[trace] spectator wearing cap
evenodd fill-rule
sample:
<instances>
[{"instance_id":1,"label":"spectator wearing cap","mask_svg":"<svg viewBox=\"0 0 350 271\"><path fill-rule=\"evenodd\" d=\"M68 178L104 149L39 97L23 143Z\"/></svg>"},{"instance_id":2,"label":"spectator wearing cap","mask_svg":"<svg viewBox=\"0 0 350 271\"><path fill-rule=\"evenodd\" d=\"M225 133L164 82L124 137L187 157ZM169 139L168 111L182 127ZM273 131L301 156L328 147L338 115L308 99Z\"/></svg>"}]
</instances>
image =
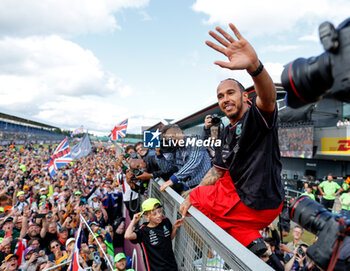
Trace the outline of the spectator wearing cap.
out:
<instances>
[{"instance_id":1,"label":"spectator wearing cap","mask_svg":"<svg viewBox=\"0 0 350 271\"><path fill-rule=\"evenodd\" d=\"M108 215L106 211L103 207L101 201L100 203L100 207L95 209L94 214L94 221L97 222L98 225L103 228L107 225L108 217Z\"/></svg>"},{"instance_id":2,"label":"spectator wearing cap","mask_svg":"<svg viewBox=\"0 0 350 271\"><path fill-rule=\"evenodd\" d=\"M11 217L6 217L3 222L2 226L2 230L0 232L0 238L4 238L5 237L5 233L11 232L11 235L13 239L18 238L20 236L20 232L13 227L15 226L13 217L9 216Z\"/></svg>"},{"instance_id":3,"label":"spectator wearing cap","mask_svg":"<svg viewBox=\"0 0 350 271\"><path fill-rule=\"evenodd\" d=\"M114 258L114 262L116 269L116 271L134 271L134 269L126 269L127 265L127 259L125 254L123 253L118 253Z\"/></svg>"},{"instance_id":4,"label":"spectator wearing cap","mask_svg":"<svg viewBox=\"0 0 350 271\"><path fill-rule=\"evenodd\" d=\"M65 245L67 240L68 240L69 237L69 233L67 228L65 227L61 227L63 228L60 228L58 236L58 240L61 244L62 248L65 249Z\"/></svg>"},{"instance_id":5,"label":"spectator wearing cap","mask_svg":"<svg viewBox=\"0 0 350 271\"><path fill-rule=\"evenodd\" d=\"M145 258L145 266L148 266L152 270L159 270L178 271L173 249L172 251L172 244L171 240L174 239L178 228L183 224L183 218L178 220L172 225L168 218L163 218L162 210L162 206L158 199L153 198L149 198L142 203L142 212L135 214L133 219L130 223L125 233L125 239L130 240L134 243L143 243L142 249L144 254L149 256ZM135 227L143 214L149 222L144 223L142 226L135 230Z\"/></svg>"},{"instance_id":6,"label":"spectator wearing cap","mask_svg":"<svg viewBox=\"0 0 350 271\"><path fill-rule=\"evenodd\" d=\"M23 187L23 191L27 200L28 199L32 196L31 195L30 189L29 185L24 185Z\"/></svg>"},{"instance_id":7,"label":"spectator wearing cap","mask_svg":"<svg viewBox=\"0 0 350 271\"><path fill-rule=\"evenodd\" d=\"M65 245L68 256L68 261L71 260L72 260L73 254L75 243L75 238L70 238L66 241Z\"/></svg>"},{"instance_id":8,"label":"spectator wearing cap","mask_svg":"<svg viewBox=\"0 0 350 271\"><path fill-rule=\"evenodd\" d=\"M99 208L99 204L100 206L97 195L95 194L93 194L88 201L88 205L89 207L94 209Z\"/></svg>"},{"instance_id":9,"label":"spectator wearing cap","mask_svg":"<svg viewBox=\"0 0 350 271\"><path fill-rule=\"evenodd\" d=\"M6 256L1 266L1 270L10 271L12 271L17 270L18 262L17 263L18 257L18 256L14 254L10 254Z\"/></svg>"},{"instance_id":10,"label":"spectator wearing cap","mask_svg":"<svg viewBox=\"0 0 350 271\"><path fill-rule=\"evenodd\" d=\"M28 233L24 236L24 240L25 239L28 241L34 238L39 238L40 247L44 246L43 245L43 241L40 235L41 228L39 224L31 222L28 226L27 223L22 223L22 232L25 228L26 230L24 231ZM25 222L28 219L24 219Z\"/></svg>"},{"instance_id":11,"label":"spectator wearing cap","mask_svg":"<svg viewBox=\"0 0 350 271\"><path fill-rule=\"evenodd\" d=\"M26 198L25 192L23 191L19 191L18 193L17 191L16 198L14 194L13 203L13 208L19 210L21 212L23 212L24 207L30 204L28 200ZM17 196L17 201L16 199Z\"/></svg>"},{"instance_id":12,"label":"spectator wearing cap","mask_svg":"<svg viewBox=\"0 0 350 271\"><path fill-rule=\"evenodd\" d=\"M46 256L44 251L42 251L38 252L38 251L35 247L31 246L29 246L24 250L24 254L25 262L23 262L19 268L20 269L21 269L24 271L35 271L37 266L38 266L38 260L40 259L47 260L47 256Z\"/></svg>"}]
</instances>

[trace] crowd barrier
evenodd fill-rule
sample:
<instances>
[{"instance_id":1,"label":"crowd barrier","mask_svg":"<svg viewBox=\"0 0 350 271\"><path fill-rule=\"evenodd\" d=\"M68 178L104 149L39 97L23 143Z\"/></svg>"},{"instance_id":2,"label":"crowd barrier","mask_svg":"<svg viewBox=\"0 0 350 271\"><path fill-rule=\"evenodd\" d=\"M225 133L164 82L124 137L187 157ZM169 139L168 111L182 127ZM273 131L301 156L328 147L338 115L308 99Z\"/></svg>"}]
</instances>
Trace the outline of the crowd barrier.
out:
<instances>
[{"instance_id":1,"label":"crowd barrier","mask_svg":"<svg viewBox=\"0 0 350 271\"><path fill-rule=\"evenodd\" d=\"M183 226L179 228L173 243L173 247L179 270L184 271L188 271L241 270L254 270L265 271L273 269L266 264L247 249L226 232L198 210L192 206L189 210L191 217L187 217ZM149 191L149 196L157 198L162 202L164 216L168 217L173 224L181 215L178 208L184 199L172 189L168 187L165 192L161 192L159 187L165 181L161 179L150 180Z\"/></svg>"}]
</instances>

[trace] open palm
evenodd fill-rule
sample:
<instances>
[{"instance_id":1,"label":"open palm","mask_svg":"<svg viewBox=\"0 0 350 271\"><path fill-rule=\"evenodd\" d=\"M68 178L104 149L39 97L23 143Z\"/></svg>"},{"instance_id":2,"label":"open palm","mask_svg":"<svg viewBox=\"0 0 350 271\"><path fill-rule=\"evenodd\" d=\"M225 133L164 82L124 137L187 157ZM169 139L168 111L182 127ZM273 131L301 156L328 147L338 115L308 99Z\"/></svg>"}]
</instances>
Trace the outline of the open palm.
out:
<instances>
[{"instance_id":1,"label":"open palm","mask_svg":"<svg viewBox=\"0 0 350 271\"><path fill-rule=\"evenodd\" d=\"M218 26L216 29L222 36L210 30L209 34L215 39L223 46L218 45L210 41L206 41L206 44L215 50L223 54L228 58L229 62L219 61L214 62L221 67L226 68L233 70L237 70L248 69L254 65L258 60L257 55L254 49L247 40L244 39L237 29L233 24L228 24L234 33L238 40L236 40L226 32Z\"/></svg>"}]
</instances>

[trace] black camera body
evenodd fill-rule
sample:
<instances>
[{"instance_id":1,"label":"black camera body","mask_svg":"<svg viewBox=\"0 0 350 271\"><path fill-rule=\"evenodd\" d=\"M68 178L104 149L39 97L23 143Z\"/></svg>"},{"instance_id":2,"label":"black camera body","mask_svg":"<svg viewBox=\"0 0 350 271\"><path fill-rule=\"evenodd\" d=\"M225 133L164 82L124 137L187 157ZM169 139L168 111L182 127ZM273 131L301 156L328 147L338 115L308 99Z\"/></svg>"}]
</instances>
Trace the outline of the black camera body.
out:
<instances>
[{"instance_id":1,"label":"black camera body","mask_svg":"<svg viewBox=\"0 0 350 271\"><path fill-rule=\"evenodd\" d=\"M322 23L319 27L319 36L325 50L324 53L316 57L312 57L307 59L303 58L299 58L285 66L281 76L282 85L287 92L286 98L287 105L294 108L298 108L307 104L315 102L321 99L323 95L329 92L334 98L344 102L350 102L350 17L344 21L336 28L329 22Z\"/></svg>"},{"instance_id":2,"label":"black camera body","mask_svg":"<svg viewBox=\"0 0 350 271\"><path fill-rule=\"evenodd\" d=\"M213 126L217 126L220 125L221 121L221 119L217 114L213 114L211 117L211 123Z\"/></svg>"},{"instance_id":3,"label":"black camera body","mask_svg":"<svg viewBox=\"0 0 350 271\"><path fill-rule=\"evenodd\" d=\"M133 176L138 176L142 175L145 171L145 169L135 168L131 170L133 171L131 172L135 175Z\"/></svg>"},{"instance_id":4,"label":"black camera body","mask_svg":"<svg viewBox=\"0 0 350 271\"><path fill-rule=\"evenodd\" d=\"M294 201L290 209L290 216L292 220L307 230L318 236L317 242L307 248L307 255L320 267L326 270L331 264L335 264L336 258L332 260L333 255L337 255L337 251L339 250L343 240L348 233L349 235L350 224L350 220L345 220L341 217L333 214L328 211L321 205L307 196L301 196ZM335 268L334 270L343 270Z\"/></svg>"},{"instance_id":5,"label":"black camera body","mask_svg":"<svg viewBox=\"0 0 350 271\"><path fill-rule=\"evenodd\" d=\"M301 256L302 259L305 255L306 255L304 251L300 245L297 250L297 254Z\"/></svg>"},{"instance_id":6,"label":"black camera body","mask_svg":"<svg viewBox=\"0 0 350 271\"><path fill-rule=\"evenodd\" d=\"M145 171L145 169L143 169L135 168L131 170L133 174L133 178L132 176L130 180L135 183L139 181L140 180L135 177L138 176L142 175Z\"/></svg>"},{"instance_id":7,"label":"black camera body","mask_svg":"<svg viewBox=\"0 0 350 271\"><path fill-rule=\"evenodd\" d=\"M135 190L133 191L143 194L145 191L145 186L146 182L142 180L136 178L136 176L139 176L143 174L146 170L146 169L135 168L131 170L133 174L133 175L130 180L130 181L134 183L135 187L135 188L131 190Z\"/></svg>"}]
</instances>

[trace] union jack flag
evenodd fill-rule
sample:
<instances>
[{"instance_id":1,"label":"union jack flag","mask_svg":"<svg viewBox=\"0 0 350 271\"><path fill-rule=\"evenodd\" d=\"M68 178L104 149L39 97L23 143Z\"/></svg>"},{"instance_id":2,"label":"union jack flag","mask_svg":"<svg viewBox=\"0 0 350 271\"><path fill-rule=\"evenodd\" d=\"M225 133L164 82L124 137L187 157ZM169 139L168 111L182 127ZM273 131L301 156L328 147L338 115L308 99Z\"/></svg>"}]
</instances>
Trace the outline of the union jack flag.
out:
<instances>
[{"instance_id":1,"label":"union jack flag","mask_svg":"<svg viewBox=\"0 0 350 271\"><path fill-rule=\"evenodd\" d=\"M75 245L73 252L73 256L72 260L71 271L78 271L85 270L80 266L79 259L79 251L81 247L81 243L82 235L81 237L82 227L82 223L80 220L80 225L77 233Z\"/></svg>"},{"instance_id":2,"label":"union jack flag","mask_svg":"<svg viewBox=\"0 0 350 271\"><path fill-rule=\"evenodd\" d=\"M48 161L46 165L49 171L51 177L52 177L57 174L58 169L63 166L71 162L72 161L70 149L67 138L61 142L58 146L54 152L54 153Z\"/></svg>"},{"instance_id":3,"label":"union jack flag","mask_svg":"<svg viewBox=\"0 0 350 271\"><path fill-rule=\"evenodd\" d=\"M117 140L126 136L127 127L128 123L128 119L127 119L123 121L119 124L120 125L115 126L111 133L111 140Z\"/></svg>"},{"instance_id":4,"label":"union jack flag","mask_svg":"<svg viewBox=\"0 0 350 271\"><path fill-rule=\"evenodd\" d=\"M82 124L80 127L75 129L71 135L71 137L75 137L74 136L84 132L84 128Z\"/></svg>"}]
</instances>

